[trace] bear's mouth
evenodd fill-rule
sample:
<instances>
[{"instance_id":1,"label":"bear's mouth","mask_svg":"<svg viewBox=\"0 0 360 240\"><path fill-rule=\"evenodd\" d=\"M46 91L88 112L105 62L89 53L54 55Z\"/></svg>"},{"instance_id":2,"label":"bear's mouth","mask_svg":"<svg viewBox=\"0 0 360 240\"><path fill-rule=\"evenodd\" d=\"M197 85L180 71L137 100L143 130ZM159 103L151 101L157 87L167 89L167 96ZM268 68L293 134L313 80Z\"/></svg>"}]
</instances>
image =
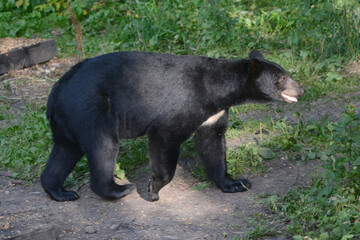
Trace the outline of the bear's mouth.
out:
<instances>
[{"instance_id":1,"label":"bear's mouth","mask_svg":"<svg viewBox=\"0 0 360 240\"><path fill-rule=\"evenodd\" d=\"M297 102L297 98L286 94L287 93L282 92L280 96L287 102L289 103L293 103Z\"/></svg>"}]
</instances>

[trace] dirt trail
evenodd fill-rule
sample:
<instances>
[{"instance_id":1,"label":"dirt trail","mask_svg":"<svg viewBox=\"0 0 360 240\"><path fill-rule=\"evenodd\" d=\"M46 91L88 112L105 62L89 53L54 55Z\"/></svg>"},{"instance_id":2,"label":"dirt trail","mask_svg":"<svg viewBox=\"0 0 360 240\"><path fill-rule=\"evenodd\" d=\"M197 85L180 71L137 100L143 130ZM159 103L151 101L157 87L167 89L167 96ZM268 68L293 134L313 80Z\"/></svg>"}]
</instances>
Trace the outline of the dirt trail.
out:
<instances>
[{"instance_id":1,"label":"dirt trail","mask_svg":"<svg viewBox=\"0 0 360 240\"><path fill-rule=\"evenodd\" d=\"M256 196L261 193L282 193L295 187L304 184L315 168L318 162L312 162L308 164L292 163L284 159L269 162L269 172L256 176L249 176L253 185L251 191L243 193L227 194L221 192L214 184L203 190L191 190L197 181L189 172L180 165L177 170L174 180L160 192L160 202L150 202L146 200L145 188L147 184L148 174L144 174L140 178L130 181L136 184L138 190L118 201L105 201L94 194L86 183L78 192L81 197L78 201L61 203L50 200L44 192L38 182L33 186L28 186L21 184L14 185L14 180L6 176L0 176L1 222L9 223L9 228L1 230L0 235L1 239L55 226L57 239L210 239L223 239L225 235L230 239L243 237L252 226L248 226L246 219L256 213L264 212L263 206L257 202Z\"/></svg>"},{"instance_id":2,"label":"dirt trail","mask_svg":"<svg viewBox=\"0 0 360 240\"><path fill-rule=\"evenodd\" d=\"M182 159L177 169L174 180L160 191L160 202L150 202L146 200L146 188L149 174L145 171L136 178L128 180L135 184L137 188L133 193L117 201L105 201L94 194L87 183L79 189L80 199L74 202L66 202L60 203L49 199L42 189L38 181L32 186L28 186L24 182L12 179L9 173L0 171L0 240L28 233L33 233L31 239L163 239L171 240L180 239L238 239L246 236L248 231L255 227L248 224L247 218L257 213L267 214L265 207L257 201L257 196L262 193L269 194L283 193L298 186L306 184L321 163L314 161L307 163L290 161L283 158L267 161L267 172L259 175L243 176L250 178L253 187L249 192L229 194L223 193L214 185L202 190L192 190L198 182L191 174L187 167L187 160ZM34 101L44 104L50 88L56 79L72 65L73 61L58 60L36 67L31 70L20 70L0 77L0 95L14 102L13 106L15 110L25 102ZM279 114L273 109L278 109L280 105L269 105L269 112L259 111L251 111L239 116L244 120L251 118L280 117L287 116L291 122L297 120L291 116L294 111L303 111L303 118L311 118L318 119L327 115L337 120L340 115L344 102L351 102L354 96L359 99L359 92L350 95L339 101L330 98L316 101L309 107L309 103L301 103L294 105L286 105ZM233 139L228 141L233 147L240 144L241 139ZM47 238L42 238L43 235L34 233L36 229L45 231ZM266 239L285 239L279 229L278 236ZM360 107L359 101L355 104Z\"/></svg>"}]
</instances>

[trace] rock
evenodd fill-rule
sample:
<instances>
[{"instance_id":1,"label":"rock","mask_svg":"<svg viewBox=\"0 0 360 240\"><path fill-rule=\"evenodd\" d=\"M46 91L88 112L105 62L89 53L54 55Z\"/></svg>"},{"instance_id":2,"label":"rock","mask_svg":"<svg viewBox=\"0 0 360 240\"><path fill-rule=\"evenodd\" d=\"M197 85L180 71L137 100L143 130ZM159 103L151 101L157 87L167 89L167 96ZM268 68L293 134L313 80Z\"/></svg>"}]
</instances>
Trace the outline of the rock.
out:
<instances>
[{"instance_id":1,"label":"rock","mask_svg":"<svg viewBox=\"0 0 360 240\"><path fill-rule=\"evenodd\" d=\"M115 224L113 225L112 225L108 228L113 231L118 229L120 226L121 225Z\"/></svg>"},{"instance_id":2,"label":"rock","mask_svg":"<svg viewBox=\"0 0 360 240\"><path fill-rule=\"evenodd\" d=\"M10 184L19 185L26 183L24 182L26 181L16 179L12 179L10 182L12 183Z\"/></svg>"},{"instance_id":3,"label":"rock","mask_svg":"<svg viewBox=\"0 0 360 240\"><path fill-rule=\"evenodd\" d=\"M12 177L12 173L7 171L4 171L0 170L0 176L11 177Z\"/></svg>"},{"instance_id":4,"label":"rock","mask_svg":"<svg viewBox=\"0 0 360 240\"><path fill-rule=\"evenodd\" d=\"M56 238L55 227L48 227L48 228L32 230L33 231L26 232L12 238L10 239L17 240L55 240Z\"/></svg>"},{"instance_id":5,"label":"rock","mask_svg":"<svg viewBox=\"0 0 360 240\"><path fill-rule=\"evenodd\" d=\"M92 226L87 226L85 229L85 233L88 234L93 234L97 232L97 230Z\"/></svg>"},{"instance_id":6,"label":"rock","mask_svg":"<svg viewBox=\"0 0 360 240\"><path fill-rule=\"evenodd\" d=\"M60 68L60 64L58 63L52 63L50 66L50 67L55 68Z\"/></svg>"}]
</instances>

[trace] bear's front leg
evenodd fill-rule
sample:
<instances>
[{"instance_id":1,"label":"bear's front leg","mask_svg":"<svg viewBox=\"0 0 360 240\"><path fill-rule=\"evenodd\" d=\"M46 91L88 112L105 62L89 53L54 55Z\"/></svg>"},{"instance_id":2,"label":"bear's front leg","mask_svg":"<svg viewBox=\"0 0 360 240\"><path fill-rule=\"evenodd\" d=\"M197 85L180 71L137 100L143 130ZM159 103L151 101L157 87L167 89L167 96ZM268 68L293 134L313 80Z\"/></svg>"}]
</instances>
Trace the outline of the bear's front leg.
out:
<instances>
[{"instance_id":1,"label":"bear's front leg","mask_svg":"<svg viewBox=\"0 0 360 240\"><path fill-rule=\"evenodd\" d=\"M167 136L160 136L156 130L153 130L148 132L148 150L149 156L151 160L151 167L152 175L148 185L148 194L151 201L155 201L159 200L159 193L160 189L170 182L173 178L175 171L179 155L180 149L180 143L175 139L171 138Z\"/></svg>"},{"instance_id":2,"label":"bear's front leg","mask_svg":"<svg viewBox=\"0 0 360 240\"><path fill-rule=\"evenodd\" d=\"M250 182L246 179L233 180L227 176L226 169L227 171L226 160L226 148L225 133L227 128L228 118L228 109L221 114L217 114L213 116L217 118L211 121L207 121L199 128L194 137L195 147L197 152L199 156L202 161L205 171L208 177L218 185L223 192L242 192L248 190L251 186Z\"/></svg>"}]
</instances>

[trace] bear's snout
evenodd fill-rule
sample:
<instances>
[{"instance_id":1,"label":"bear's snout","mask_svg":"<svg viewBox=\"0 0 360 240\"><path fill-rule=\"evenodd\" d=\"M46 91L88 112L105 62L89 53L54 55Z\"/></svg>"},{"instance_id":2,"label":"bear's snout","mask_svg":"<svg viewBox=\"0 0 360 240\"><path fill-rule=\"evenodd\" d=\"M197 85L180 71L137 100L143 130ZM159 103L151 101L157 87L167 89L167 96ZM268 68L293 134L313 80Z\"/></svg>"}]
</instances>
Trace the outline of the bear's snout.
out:
<instances>
[{"instance_id":1,"label":"bear's snout","mask_svg":"<svg viewBox=\"0 0 360 240\"><path fill-rule=\"evenodd\" d=\"M286 87L284 91L282 91L280 95L286 102L291 103L297 102L297 98L301 97L304 93L305 91L303 87L301 85L291 78L288 78L286 85L285 85Z\"/></svg>"}]
</instances>

